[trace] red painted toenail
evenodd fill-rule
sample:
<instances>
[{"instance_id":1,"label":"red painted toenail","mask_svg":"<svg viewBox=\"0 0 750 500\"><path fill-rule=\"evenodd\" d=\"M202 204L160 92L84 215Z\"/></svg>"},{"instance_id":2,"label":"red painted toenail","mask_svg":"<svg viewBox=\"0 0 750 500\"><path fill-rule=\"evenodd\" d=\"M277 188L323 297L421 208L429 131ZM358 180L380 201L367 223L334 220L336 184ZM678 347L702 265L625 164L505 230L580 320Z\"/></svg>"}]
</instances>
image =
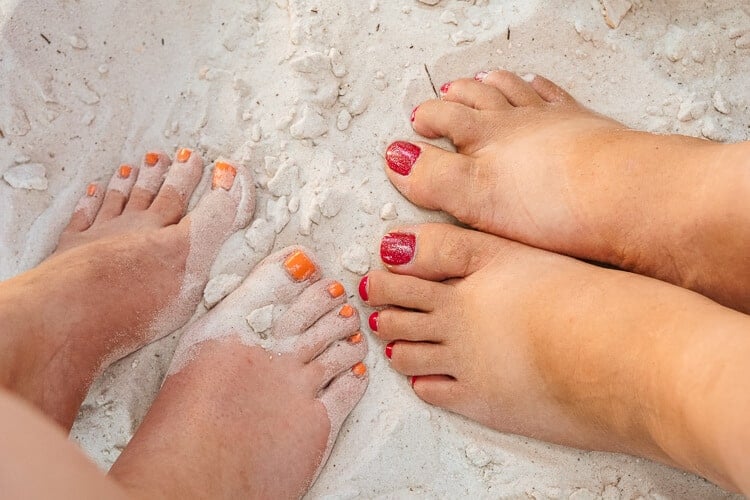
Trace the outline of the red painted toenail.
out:
<instances>
[{"instance_id":1,"label":"red painted toenail","mask_svg":"<svg viewBox=\"0 0 750 500\"><path fill-rule=\"evenodd\" d=\"M369 320L368 320L370 328L373 332L377 332L378 330L378 320L379 312L374 312L369 316Z\"/></svg>"},{"instance_id":2,"label":"red painted toenail","mask_svg":"<svg viewBox=\"0 0 750 500\"><path fill-rule=\"evenodd\" d=\"M385 264L392 265L403 265L411 262L415 254L416 238L414 234L400 233L388 233L383 238L381 242L381 259Z\"/></svg>"},{"instance_id":3,"label":"red painted toenail","mask_svg":"<svg viewBox=\"0 0 750 500\"><path fill-rule=\"evenodd\" d=\"M441 94L447 94L452 84L452 82L446 82L441 86L440 91Z\"/></svg>"},{"instance_id":4,"label":"red painted toenail","mask_svg":"<svg viewBox=\"0 0 750 500\"><path fill-rule=\"evenodd\" d=\"M474 79L479 82L483 82L488 75L488 72L484 71L482 71L475 74Z\"/></svg>"},{"instance_id":5,"label":"red painted toenail","mask_svg":"<svg viewBox=\"0 0 750 500\"><path fill-rule=\"evenodd\" d=\"M119 177L125 179L129 178L133 170L131 166L127 165L123 165L119 167L118 173Z\"/></svg>"},{"instance_id":6,"label":"red painted toenail","mask_svg":"<svg viewBox=\"0 0 750 500\"><path fill-rule=\"evenodd\" d=\"M361 298L364 302L367 302L369 297L368 292L368 288L369 276L364 276L361 280L359 284L359 294Z\"/></svg>"},{"instance_id":7,"label":"red painted toenail","mask_svg":"<svg viewBox=\"0 0 750 500\"><path fill-rule=\"evenodd\" d=\"M419 108L419 106L418 106L414 108L411 114L410 119L411 122L414 122L416 117L416 113Z\"/></svg>"},{"instance_id":8,"label":"red painted toenail","mask_svg":"<svg viewBox=\"0 0 750 500\"><path fill-rule=\"evenodd\" d=\"M387 344L385 348L385 356L390 360L392 357L393 348L395 344L395 342L390 342L392 343Z\"/></svg>"},{"instance_id":9,"label":"red painted toenail","mask_svg":"<svg viewBox=\"0 0 750 500\"><path fill-rule=\"evenodd\" d=\"M386 161L390 169L399 174L405 176L409 175L413 166L421 154L421 148L414 144L404 141L398 141L391 144L386 151Z\"/></svg>"},{"instance_id":10,"label":"red painted toenail","mask_svg":"<svg viewBox=\"0 0 750 500\"><path fill-rule=\"evenodd\" d=\"M413 389L415 383L419 377L417 376L412 376L410 382Z\"/></svg>"},{"instance_id":11,"label":"red painted toenail","mask_svg":"<svg viewBox=\"0 0 750 500\"><path fill-rule=\"evenodd\" d=\"M91 197L95 196L95 195L97 191L97 185L93 183L92 183L88 185L87 190L87 196Z\"/></svg>"},{"instance_id":12,"label":"red painted toenail","mask_svg":"<svg viewBox=\"0 0 750 500\"><path fill-rule=\"evenodd\" d=\"M154 166L158 163L159 159L159 153L150 152L145 155L144 161L145 160L146 165L150 166Z\"/></svg>"}]
</instances>

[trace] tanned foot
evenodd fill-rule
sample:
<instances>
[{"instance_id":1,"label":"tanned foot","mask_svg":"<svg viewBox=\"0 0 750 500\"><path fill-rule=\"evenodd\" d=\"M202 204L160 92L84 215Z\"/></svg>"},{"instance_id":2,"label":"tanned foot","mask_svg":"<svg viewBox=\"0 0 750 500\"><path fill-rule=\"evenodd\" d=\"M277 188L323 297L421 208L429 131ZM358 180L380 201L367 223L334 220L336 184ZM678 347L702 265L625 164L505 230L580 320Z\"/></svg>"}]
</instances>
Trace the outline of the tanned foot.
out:
<instances>
[{"instance_id":1,"label":"tanned foot","mask_svg":"<svg viewBox=\"0 0 750 500\"><path fill-rule=\"evenodd\" d=\"M750 145L725 145L683 136L663 136L631 130L617 122L586 109L555 84L539 76L520 77L506 70L479 74L476 79L459 79L443 86L441 99L423 102L412 115L414 131L428 138L448 137L456 146L456 153L423 143L396 142L387 148L387 174L396 187L411 201L426 208L443 210L475 228L547 250L609 264L691 288L737 310L750 311L750 258L745 250L750 243L750 206Z\"/></svg>"},{"instance_id":2,"label":"tanned foot","mask_svg":"<svg viewBox=\"0 0 750 500\"><path fill-rule=\"evenodd\" d=\"M388 306L370 317L370 328L387 343L385 354L396 371L408 376L417 395L426 402L457 412L495 429L585 449L616 451L643 456L691 470L729 488L749 488L750 463L746 451L750 438L746 423L750 410L750 373L747 362L750 352L750 321L746 316L721 306L693 292L652 279L617 270L606 269L490 235L439 223L399 229L383 237L381 255L389 271L373 271L360 283L360 296L373 307Z\"/></svg>"},{"instance_id":3,"label":"tanned foot","mask_svg":"<svg viewBox=\"0 0 750 500\"><path fill-rule=\"evenodd\" d=\"M71 425L76 412L92 381L108 364L181 327L193 314L198 304L214 258L227 237L250 221L254 208L254 185L245 168L220 161L214 165L212 187L189 214L185 215L189 201L202 176L203 162L197 153L184 149L178 152L173 164L165 153L147 153L139 169L129 165L119 167L105 191L97 184L89 185L60 241L55 253L33 270L0 284L0 314L3 324L0 383L33 403L67 429Z\"/></svg>"},{"instance_id":4,"label":"tanned foot","mask_svg":"<svg viewBox=\"0 0 750 500\"><path fill-rule=\"evenodd\" d=\"M137 496L151 498L300 498L314 481L326 461L343 422L364 393L367 383L367 371L363 362L368 346L360 330L357 310L345 303L346 295L341 283L320 277L320 273L309 252L299 248L289 248L267 258L248 277L242 286L191 327L180 341L167 380L141 426L111 471L111 476Z\"/></svg>"}]
</instances>

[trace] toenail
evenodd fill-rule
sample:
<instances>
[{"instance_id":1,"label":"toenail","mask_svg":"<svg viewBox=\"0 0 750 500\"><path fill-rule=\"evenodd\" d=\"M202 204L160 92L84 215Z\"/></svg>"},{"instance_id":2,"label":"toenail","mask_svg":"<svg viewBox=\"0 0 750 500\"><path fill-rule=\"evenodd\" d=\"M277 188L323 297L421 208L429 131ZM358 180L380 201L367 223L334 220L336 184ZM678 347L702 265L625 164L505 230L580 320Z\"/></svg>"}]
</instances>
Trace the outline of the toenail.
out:
<instances>
[{"instance_id":1,"label":"toenail","mask_svg":"<svg viewBox=\"0 0 750 500\"><path fill-rule=\"evenodd\" d=\"M452 84L452 82L445 82L440 88L440 93L444 95L445 94L447 94Z\"/></svg>"},{"instance_id":2,"label":"toenail","mask_svg":"<svg viewBox=\"0 0 750 500\"><path fill-rule=\"evenodd\" d=\"M177 160L179 163L183 163L187 162L190 158L192 154L192 150L185 148L183 148L178 151L177 156Z\"/></svg>"},{"instance_id":3,"label":"toenail","mask_svg":"<svg viewBox=\"0 0 750 500\"><path fill-rule=\"evenodd\" d=\"M536 74L532 73L528 73L524 75L523 74L522 79L529 83L532 83L536 77Z\"/></svg>"},{"instance_id":4,"label":"toenail","mask_svg":"<svg viewBox=\"0 0 750 500\"><path fill-rule=\"evenodd\" d=\"M365 364L361 362L359 363L358 363L352 367L352 371L356 376L360 377L366 374L367 370L367 368Z\"/></svg>"},{"instance_id":5,"label":"toenail","mask_svg":"<svg viewBox=\"0 0 750 500\"><path fill-rule=\"evenodd\" d=\"M316 271L316 267L306 254L301 251L295 251L284 261L284 266L290 276L297 282L301 282L311 277Z\"/></svg>"},{"instance_id":6,"label":"toenail","mask_svg":"<svg viewBox=\"0 0 750 500\"><path fill-rule=\"evenodd\" d=\"M125 179L129 178L133 170L131 166L127 165L123 165L119 167L118 173L119 177Z\"/></svg>"},{"instance_id":7,"label":"toenail","mask_svg":"<svg viewBox=\"0 0 750 500\"><path fill-rule=\"evenodd\" d=\"M479 82L483 82L488 75L489 73L485 71L481 71L477 73L476 73L474 77L475 80Z\"/></svg>"},{"instance_id":8,"label":"toenail","mask_svg":"<svg viewBox=\"0 0 750 500\"><path fill-rule=\"evenodd\" d=\"M411 378L410 383L413 389L415 383L419 377L417 376L412 376Z\"/></svg>"},{"instance_id":9,"label":"toenail","mask_svg":"<svg viewBox=\"0 0 750 500\"><path fill-rule=\"evenodd\" d=\"M414 122L416 117L416 113L419 108L419 106L416 106L413 110L410 117L410 121L413 122Z\"/></svg>"},{"instance_id":10,"label":"toenail","mask_svg":"<svg viewBox=\"0 0 750 500\"><path fill-rule=\"evenodd\" d=\"M87 193L87 196L92 197L96 194L97 190L97 185L93 183L92 183L88 185L86 193Z\"/></svg>"},{"instance_id":11,"label":"toenail","mask_svg":"<svg viewBox=\"0 0 750 500\"><path fill-rule=\"evenodd\" d=\"M361 280L359 284L359 288L358 288L361 299L365 302L367 302L369 297L368 292L368 290L369 276L364 276Z\"/></svg>"},{"instance_id":12,"label":"toenail","mask_svg":"<svg viewBox=\"0 0 750 500\"><path fill-rule=\"evenodd\" d=\"M213 189L220 188L229 191L233 184L236 174L236 168L233 166L225 162L216 162L213 173L212 186Z\"/></svg>"},{"instance_id":13,"label":"toenail","mask_svg":"<svg viewBox=\"0 0 750 500\"><path fill-rule=\"evenodd\" d=\"M145 155L145 163L149 166L154 166L158 163L159 159L159 153L150 152Z\"/></svg>"},{"instance_id":14,"label":"toenail","mask_svg":"<svg viewBox=\"0 0 750 500\"><path fill-rule=\"evenodd\" d=\"M338 282L334 282L326 288L330 296L335 299L341 297L346 292L342 284Z\"/></svg>"},{"instance_id":15,"label":"toenail","mask_svg":"<svg viewBox=\"0 0 750 500\"><path fill-rule=\"evenodd\" d=\"M385 355L389 361L392 357L393 349L395 342L390 342L392 343L387 344L385 348Z\"/></svg>"},{"instance_id":16,"label":"toenail","mask_svg":"<svg viewBox=\"0 0 750 500\"><path fill-rule=\"evenodd\" d=\"M381 259L385 264L392 265L403 265L411 262L415 254L416 239L415 235L406 233L388 233L383 238L381 242Z\"/></svg>"},{"instance_id":17,"label":"toenail","mask_svg":"<svg viewBox=\"0 0 750 500\"><path fill-rule=\"evenodd\" d=\"M374 312L369 316L369 320L368 320L370 328L373 332L377 332L378 330L378 322L379 312Z\"/></svg>"},{"instance_id":18,"label":"toenail","mask_svg":"<svg viewBox=\"0 0 750 500\"><path fill-rule=\"evenodd\" d=\"M357 332L348 338L348 342L352 344L358 344L362 342L363 338L363 336L361 332Z\"/></svg>"},{"instance_id":19,"label":"toenail","mask_svg":"<svg viewBox=\"0 0 750 500\"><path fill-rule=\"evenodd\" d=\"M354 314L355 313L354 309L351 305L347 304L345 304L340 310L338 315L344 318L351 318Z\"/></svg>"},{"instance_id":20,"label":"toenail","mask_svg":"<svg viewBox=\"0 0 750 500\"><path fill-rule=\"evenodd\" d=\"M396 141L389 146L386 151L386 161L390 169L403 176L409 175L414 165L421 153L421 148L414 144L404 141Z\"/></svg>"}]
</instances>

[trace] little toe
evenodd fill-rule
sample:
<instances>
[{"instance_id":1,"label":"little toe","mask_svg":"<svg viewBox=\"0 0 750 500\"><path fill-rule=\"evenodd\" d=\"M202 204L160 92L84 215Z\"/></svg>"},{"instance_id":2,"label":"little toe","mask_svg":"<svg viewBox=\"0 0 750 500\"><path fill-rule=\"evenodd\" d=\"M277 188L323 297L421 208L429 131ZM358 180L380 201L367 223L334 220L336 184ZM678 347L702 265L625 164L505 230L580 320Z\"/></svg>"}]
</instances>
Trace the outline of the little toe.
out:
<instances>
[{"instance_id":1,"label":"little toe","mask_svg":"<svg viewBox=\"0 0 750 500\"><path fill-rule=\"evenodd\" d=\"M347 416L348 416L365 393L368 383L368 371L366 366L361 362L356 364L350 369L342 373L332 380L330 384L320 394L319 399L325 407L331 422L331 427L332 435L336 435L340 429Z\"/></svg>"},{"instance_id":2,"label":"little toe","mask_svg":"<svg viewBox=\"0 0 750 500\"><path fill-rule=\"evenodd\" d=\"M398 372L407 376L444 375L451 376L452 366L450 352L447 347L439 344L419 342L396 341L386 347L385 355L390 361L391 367Z\"/></svg>"},{"instance_id":3,"label":"little toe","mask_svg":"<svg viewBox=\"0 0 750 500\"><path fill-rule=\"evenodd\" d=\"M364 360L367 355L368 350L366 342L353 343L346 340L340 340L331 345L317 357L308 364L309 368L315 371L317 379L320 381L319 385L319 389L323 389L337 376L345 372Z\"/></svg>"},{"instance_id":4,"label":"little toe","mask_svg":"<svg viewBox=\"0 0 750 500\"><path fill-rule=\"evenodd\" d=\"M108 221L121 214L128 200L129 196L138 176L138 169L128 164L122 164L117 170L110 181L100 209L95 219L95 223L102 223Z\"/></svg>"},{"instance_id":5,"label":"little toe","mask_svg":"<svg viewBox=\"0 0 750 500\"><path fill-rule=\"evenodd\" d=\"M187 148L183 148L178 151L158 192L149 209L159 215L165 225L173 224L179 221L185 214L191 197L201 178L204 166L204 162L199 154Z\"/></svg>"},{"instance_id":6,"label":"little toe","mask_svg":"<svg viewBox=\"0 0 750 500\"><path fill-rule=\"evenodd\" d=\"M155 151L144 154L138 176L124 211L141 210L148 209L159 190L164 180L168 168L171 162L169 157L166 153L159 151Z\"/></svg>"},{"instance_id":7,"label":"little toe","mask_svg":"<svg viewBox=\"0 0 750 500\"><path fill-rule=\"evenodd\" d=\"M483 84L475 79L460 79L447 83L441 87L441 95L443 100L459 103L477 110L488 110L497 111L509 108L510 104L503 93L498 89L493 86Z\"/></svg>"},{"instance_id":8,"label":"little toe","mask_svg":"<svg viewBox=\"0 0 750 500\"><path fill-rule=\"evenodd\" d=\"M450 332L446 332L440 328L436 313L426 313L410 311L396 308L388 308L381 311L377 311L371 314L368 320L369 327L380 339L385 341L406 340L416 342L441 342L445 340Z\"/></svg>"},{"instance_id":9,"label":"little toe","mask_svg":"<svg viewBox=\"0 0 750 500\"><path fill-rule=\"evenodd\" d=\"M472 274L484 266L502 250L511 248L515 243L480 232L461 228L448 224L424 224L411 227L397 229L385 235L381 241L380 255L383 262L390 271L399 274L405 274L432 281L441 281L453 278L462 278Z\"/></svg>"},{"instance_id":10,"label":"little toe","mask_svg":"<svg viewBox=\"0 0 750 500\"><path fill-rule=\"evenodd\" d=\"M386 174L397 189L409 200L420 207L435 210L442 210L471 225L479 222L481 214L488 204L485 200L492 192L491 186L495 184L493 169L482 168L472 157L459 153L455 153L424 143L415 144L403 141L397 141L388 146L385 156L386 162ZM470 204L465 201L472 200Z\"/></svg>"},{"instance_id":11,"label":"little toe","mask_svg":"<svg viewBox=\"0 0 750 500\"><path fill-rule=\"evenodd\" d=\"M84 231L92 225L101 206L104 198L104 191L98 183L91 183L86 187L86 192L79 200L75 208L70 221L64 232L79 232Z\"/></svg>"},{"instance_id":12,"label":"little toe","mask_svg":"<svg viewBox=\"0 0 750 500\"><path fill-rule=\"evenodd\" d=\"M472 147L483 139L486 131L479 111L459 103L435 99L424 102L413 110L411 118L414 130L419 134L428 138L440 138L445 137L451 140L459 150Z\"/></svg>"},{"instance_id":13,"label":"little toe","mask_svg":"<svg viewBox=\"0 0 750 500\"><path fill-rule=\"evenodd\" d=\"M428 375L426 376L414 376L410 378L410 383L416 395L422 400L431 405L451 410L453 410L459 407L459 402L465 392L459 381L451 377L444 375Z\"/></svg>"},{"instance_id":14,"label":"little toe","mask_svg":"<svg viewBox=\"0 0 750 500\"><path fill-rule=\"evenodd\" d=\"M398 275L384 271L375 270L371 272L362 279L359 289L361 299L371 306L376 307L390 305L408 309L429 312L439 307L444 301L449 289L446 285L409 276Z\"/></svg>"},{"instance_id":15,"label":"little toe","mask_svg":"<svg viewBox=\"0 0 750 500\"><path fill-rule=\"evenodd\" d=\"M526 79L544 101L552 103L576 103L575 99L566 91L549 80L541 76L533 74L528 74Z\"/></svg>"},{"instance_id":16,"label":"little toe","mask_svg":"<svg viewBox=\"0 0 750 500\"><path fill-rule=\"evenodd\" d=\"M499 90L513 106L527 106L544 103L540 96L527 80L510 71L502 70L490 71L482 82Z\"/></svg>"}]
</instances>

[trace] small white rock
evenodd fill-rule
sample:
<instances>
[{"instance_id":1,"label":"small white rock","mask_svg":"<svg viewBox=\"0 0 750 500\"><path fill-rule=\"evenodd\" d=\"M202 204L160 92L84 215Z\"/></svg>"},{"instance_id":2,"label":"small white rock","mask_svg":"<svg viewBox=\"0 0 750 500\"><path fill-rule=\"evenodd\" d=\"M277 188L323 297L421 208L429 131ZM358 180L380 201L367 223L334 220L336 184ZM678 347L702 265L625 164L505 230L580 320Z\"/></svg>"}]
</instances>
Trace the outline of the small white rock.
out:
<instances>
[{"instance_id":1,"label":"small white rock","mask_svg":"<svg viewBox=\"0 0 750 500\"><path fill-rule=\"evenodd\" d=\"M78 35L71 35L68 40L71 46L76 49L83 50L88 47L86 40L82 37Z\"/></svg>"},{"instance_id":2,"label":"small white rock","mask_svg":"<svg viewBox=\"0 0 750 500\"><path fill-rule=\"evenodd\" d=\"M380 214L380 218L383 220L395 220L398 216L397 211L395 205L392 203L385 203L381 209Z\"/></svg>"},{"instance_id":3,"label":"small white rock","mask_svg":"<svg viewBox=\"0 0 750 500\"><path fill-rule=\"evenodd\" d=\"M316 110L305 104L300 111L298 120L290 126L290 134L296 139L313 139L321 136L328 131L328 124L324 117Z\"/></svg>"},{"instance_id":4,"label":"small white rock","mask_svg":"<svg viewBox=\"0 0 750 500\"><path fill-rule=\"evenodd\" d=\"M344 268L359 275L364 275L370 270L370 254L365 248L357 244L353 244L341 255L341 262Z\"/></svg>"},{"instance_id":5,"label":"small white rock","mask_svg":"<svg viewBox=\"0 0 750 500\"><path fill-rule=\"evenodd\" d=\"M267 213L269 218L272 222L276 233L280 233L289 222L291 218L288 206L288 201L286 196L283 196L276 201L272 200L268 200L267 205Z\"/></svg>"},{"instance_id":6,"label":"small white rock","mask_svg":"<svg viewBox=\"0 0 750 500\"><path fill-rule=\"evenodd\" d=\"M458 45L472 42L476 40L476 36L474 34L468 33L462 30L452 33L451 38L455 45Z\"/></svg>"},{"instance_id":7,"label":"small white rock","mask_svg":"<svg viewBox=\"0 0 750 500\"><path fill-rule=\"evenodd\" d=\"M440 21L445 24L449 24L458 25L458 20L456 14L451 10L444 10L440 17Z\"/></svg>"},{"instance_id":8,"label":"small white rock","mask_svg":"<svg viewBox=\"0 0 750 500\"><path fill-rule=\"evenodd\" d=\"M43 165L37 164L24 164L9 168L4 174L3 177L6 182L14 188L21 189L45 191L48 187L48 181L46 178L46 171Z\"/></svg>"},{"instance_id":9,"label":"small white rock","mask_svg":"<svg viewBox=\"0 0 750 500\"><path fill-rule=\"evenodd\" d=\"M344 193L336 189L326 189L318 195L317 201L321 214L326 217L329 218L335 217L341 210L343 206L345 196Z\"/></svg>"},{"instance_id":10,"label":"small white rock","mask_svg":"<svg viewBox=\"0 0 750 500\"><path fill-rule=\"evenodd\" d=\"M731 106L728 104L719 90L716 90L712 98L712 102L715 109L719 112L723 114L730 114L731 110Z\"/></svg>"},{"instance_id":11,"label":"small white rock","mask_svg":"<svg viewBox=\"0 0 750 500\"><path fill-rule=\"evenodd\" d=\"M269 192L275 196L289 196L296 190L299 173L299 170L296 164L291 160L285 160L278 168L273 178L268 181L268 186Z\"/></svg>"},{"instance_id":12,"label":"small white rock","mask_svg":"<svg viewBox=\"0 0 750 500\"><path fill-rule=\"evenodd\" d=\"M475 444L471 443L466 447L465 452L466 456L473 465L477 467L483 467L487 465L491 462L491 457L481 448Z\"/></svg>"},{"instance_id":13,"label":"small white rock","mask_svg":"<svg viewBox=\"0 0 750 500\"><path fill-rule=\"evenodd\" d=\"M337 117L337 121L336 125L338 130L342 131L346 130L349 126L352 119L352 116L347 109L342 109Z\"/></svg>"},{"instance_id":14,"label":"small white rock","mask_svg":"<svg viewBox=\"0 0 750 500\"><path fill-rule=\"evenodd\" d=\"M613 29L618 27L625 16L633 7L631 1L627 0L600 0L603 10L604 19L608 26Z\"/></svg>"},{"instance_id":15,"label":"small white rock","mask_svg":"<svg viewBox=\"0 0 750 500\"><path fill-rule=\"evenodd\" d=\"M220 274L210 280L207 284L204 290L204 301L207 307L211 309L214 306L230 293L236 289L243 280L242 276L231 274Z\"/></svg>"},{"instance_id":16,"label":"small white rock","mask_svg":"<svg viewBox=\"0 0 750 500\"><path fill-rule=\"evenodd\" d=\"M265 334L271 327L273 323L273 317L274 305L272 304L252 311L246 318L246 320L251 329L263 339L267 339L267 334Z\"/></svg>"},{"instance_id":17,"label":"small white rock","mask_svg":"<svg viewBox=\"0 0 750 500\"><path fill-rule=\"evenodd\" d=\"M273 224L267 220L263 219L256 219L245 233L245 239L251 248L257 252L265 254L269 252L275 241L276 234Z\"/></svg>"}]
</instances>

